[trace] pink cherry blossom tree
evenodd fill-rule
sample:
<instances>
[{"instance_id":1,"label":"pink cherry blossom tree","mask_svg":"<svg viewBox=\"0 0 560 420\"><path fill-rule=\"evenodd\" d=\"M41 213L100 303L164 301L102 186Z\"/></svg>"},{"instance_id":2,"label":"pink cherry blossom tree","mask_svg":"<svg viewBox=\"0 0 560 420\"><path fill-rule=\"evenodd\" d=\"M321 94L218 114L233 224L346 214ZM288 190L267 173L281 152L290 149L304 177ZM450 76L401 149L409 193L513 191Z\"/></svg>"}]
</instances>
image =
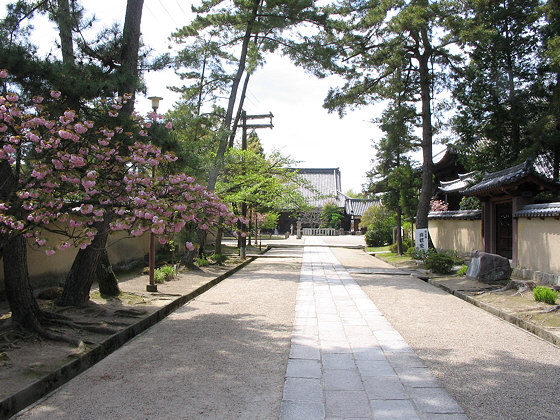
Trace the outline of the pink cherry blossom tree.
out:
<instances>
[{"instance_id":1,"label":"pink cherry blossom tree","mask_svg":"<svg viewBox=\"0 0 560 420\"><path fill-rule=\"evenodd\" d=\"M13 323L54 338L41 326L51 318L39 309L31 293L26 264L26 240L49 255L73 245L81 249L72 267L81 267L80 272L70 270L61 300L62 304L78 305L87 302L97 266L100 249L104 249L110 231L122 230L135 237L151 230L163 244L189 222L202 227L215 225L220 218L233 223L233 216L227 206L185 174L158 175L160 169L176 159L173 154L163 152L149 142L148 124L136 114L127 119L119 118L119 111L128 98L118 98L113 101L102 101L91 110L92 120L67 109L62 115L51 115L42 104L44 98L35 98L33 108L24 108L17 94L9 93L0 97L0 215L0 250L4 258L6 289L12 311ZM50 231L63 235L61 241L50 243L45 233ZM51 100L56 100L60 92L50 92ZM0 71L0 80L8 75L5 71Z\"/></svg>"}]
</instances>

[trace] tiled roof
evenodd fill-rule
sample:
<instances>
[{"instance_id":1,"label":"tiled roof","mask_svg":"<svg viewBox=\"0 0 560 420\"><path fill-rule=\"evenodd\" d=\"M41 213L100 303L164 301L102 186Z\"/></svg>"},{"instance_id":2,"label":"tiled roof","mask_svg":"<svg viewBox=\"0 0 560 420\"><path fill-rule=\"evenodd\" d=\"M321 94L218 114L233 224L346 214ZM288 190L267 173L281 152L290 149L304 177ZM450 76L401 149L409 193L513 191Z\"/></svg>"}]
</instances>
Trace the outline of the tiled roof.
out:
<instances>
[{"instance_id":1,"label":"tiled roof","mask_svg":"<svg viewBox=\"0 0 560 420\"><path fill-rule=\"evenodd\" d=\"M458 174L459 178L455 180L449 181L440 181L441 186L438 188L442 191L448 193L457 192L461 192L467 188L471 185L475 183L475 176L476 172L475 171L465 174Z\"/></svg>"},{"instance_id":2,"label":"tiled roof","mask_svg":"<svg viewBox=\"0 0 560 420\"><path fill-rule=\"evenodd\" d=\"M539 166L535 166L532 160L529 159L518 165L499 171L485 175L481 182L463 191L464 195L476 195L501 187L512 184L530 175L532 175L544 182L549 184L559 186L559 184L546 177L545 175L539 172Z\"/></svg>"},{"instance_id":3,"label":"tiled roof","mask_svg":"<svg viewBox=\"0 0 560 420\"><path fill-rule=\"evenodd\" d=\"M460 210L458 211L448 211L430 212L428 215L428 219L432 220L445 219L468 220L474 220L481 219L482 215L482 210Z\"/></svg>"},{"instance_id":4,"label":"tiled roof","mask_svg":"<svg viewBox=\"0 0 560 420\"><path fill-rule=\"evenodd\" d=\"M560 217L560 202L552 202L554 203L535 204L527 205L515 212L514 217Z\"/></svg>"},{"instance_id":5,"label":"tiled roof","mask_svg":"<svg viewBox=\"0 0 560 420\"><path fill-rule=\"evenodd\" d=\"M450 160L458 154L456 152L451 146L447 145L445 149L443 149L435 154L432 158L433 165L437 165L446 160Z\"/></svg>"},{"instance_id":6,"label":"tiled roof","mask_svg":"<svg viewBox=\"0 0 560 420\"><path fill-rule=\"evenodd\" d=\"M310 184L312 188L299 187L302 194L308 200L311 207L322 208L326 203L333 202L340 207L344 207L344 196L340 195L341 183L341 177L339 168L296 168L295 171Z\"/></svg>"},{"instance_id":7,"label":"tiled roof","mask_svg":"<svg viewBox=\"0 0 560 420\"><path fill-rule=\"evenodd\" d=\"M345 205L345 210L347 214L351 214L362 217L366 210L373 205L380 205L380 200L361 199L351 198L347 198Z\"/></svg>"}]
</instances>

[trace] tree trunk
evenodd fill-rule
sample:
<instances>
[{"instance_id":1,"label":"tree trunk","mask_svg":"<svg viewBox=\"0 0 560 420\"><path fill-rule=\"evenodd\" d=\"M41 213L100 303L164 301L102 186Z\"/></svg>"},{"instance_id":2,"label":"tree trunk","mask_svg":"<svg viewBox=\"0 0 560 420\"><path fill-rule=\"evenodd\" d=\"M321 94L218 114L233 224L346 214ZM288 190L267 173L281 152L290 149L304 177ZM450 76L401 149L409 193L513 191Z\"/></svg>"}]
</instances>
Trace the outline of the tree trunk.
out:
<instances>
[{"instance_id":1,"label":"tree trunk","mask_svg":"<svg viewBox=\"0 0 560 420\"><path fill-rule=\"evenodd\" d=\"M106 248L104 248L101 254L96 273L100 294L103 296L118 296L120 293L119 285L118 284L118 280L112 268L108 255Z\"/></svg>"},{"instance_id":2,"label":"tree trunk","mask_svg":"<svg viewBox=\"0 0 560 420\"><path fill-rule=\"evenodd\" d=\"M29 279L27 265L27 255L26 240L20 235L9 240L3 251L4 273L6 292L12 315L12 322L14 326L37 332L43 329L40 327L41 311L33 295L32 288Z\"/></svg>"},{"instance_id":3,"label":"tree trunk","mask_svg":"<svg viewBox=\"0 0 560 420\"><path fill-rule=\"evenodd\" d=\"M242 90L239 102L238 110L232 127L232 131L230 135L228 146L229 148L233 148L234 144L234 140L236 133L237 128L240 121L243 108L249 81L251 74L247 73L244 81Z\"/></svg>"},{"instance_id":4,"label":"tree trunk","mask_svg":"<svg viewBox=\"0 0 560 420\"><path fill-rule=\"evenodd\" d=\"M215 251L214 249L215 254L222 254L222 247L223 229L224 228L220 227L217 229L216 236Z\"/></svg>"},{"instance_id":5,"label":"tree trunk","mask_svg":"<svg viewBox=\"0 0 560 420\"><path fill-rule=\"evenodd\" d=\"M403 250L402 233L401 234L402 226L402 210L400 206L397 209L397 215L396 219L397 225L397 252L398 256L403 254Z\"/></svg>"},{"instance_id":6,"label":"tree trunk","mask_svg":"<svg viewBox=\"0 0 560 420\"><path fill-rule=\"evenodd\" d=\"M140 40L140 32L143 4L143 0L128 0L123 31L123 42L121 54L121 66L122 78L119 89L119 95L130 94L134 97L123 106L121 113L130 115L134 108L134 100L135 94L138 84L138 60Z\"/></svg>"},{"instance_id":7,"label":"tree trunk","mask_svg":"<svg viewBox=\"0 0 560 420\"><path fill-rule=\"evenodd\" d=\"M56 302L59 306L81 306L87 303L89 299L89 292L98 272L98 265L105 249L109 233L109 225L111 218L108 213L102 222L93 223L98 232L90 245L84 249L80 249L67 276L62 295Z\"/></svg>"},{"instance_id":8,"label":"tree trunk","mask_svg":"<svg viewBox=\"0 0 560 420\"><path fill-rule=\"evenodd\" d=\"M219 144L213 168L210 171L207 187L208 191L214 191L219 171L220 171L227 146L233 117L233 113L237 97L237 93L242 76L245 70L248 49L257 15L260 0L256 0L254 4L252 12L248 22L245 34L243 39L238 68L233 81L225 117L220 135Z\"/></svg>"},{"instance_id":9,"label":"tree trunk","mask_svg":"<svg viewBox=\"0 0 560 420\"><path fill-rule=\"evenodd\" d=\"M114 277L110 264L105 267L97 265L104 261L103 256L106 252L106 244L109 232L109 222L111 217L107 215L105 221L94 225L98 228L98 233L90 246L85 249L80 249L67 276L63 294L56 303L63 306L77 306L84 305L89 299L89 292L98 272L104 271ZM119 89L120 96L126 93L132 94L133 98L124 105L121 111L122 115L130 115L134 109L134 94L136 90L138 81L138 56L143 0L128 0L123 31L123 42L121 54L121 79ZM112 281L110 277L103 279L113 283L109 288L114 292L118 287L115 277ZM100 287L108 285L101 280Z\"/></svg>"},{"instance_id":10,"label":"tree trunk","mask_svg":"<svg viewBox=\"0 0 560 420\"><path fill-rule=\"evenodd\" d=\"M433 180L432 141L433 134L431 118L431 87L432 83L429 66L429 60L432 52L426 46L430 47L427 33L422 35L425 46L425 50L423 54L418 54L417 57L419 64L420 84L422 108L422 152L423 156L422 175L422 187L417 210L416 219L417 229L428 228L428 214L430 210L430 202L432 194Z\"/></svg>"},{"instance_id":11,"label":"tree trunk","mask_svg":"<svg viewBox=\"0 0 560 420\"><path fill-rule=\"evenodd\" d=\"M64 65L74 64L73 44L72 29L72 23L73 17L70 10L69 0L58 0L57 16L56 16L61 44L61 51Z\"/></svg>"},{"instance_id":12,"label":"tree trunk","mask_svg":"<svg viewBox=\"0 0 560 420\"><path fill-rule=\"evenodd\" d=\"M192 269L198 268L194 265L194 259L197 253L196 249L192 251L186 250L182 258L181 259L180 264Z\"/></svg>"}]
</instances>

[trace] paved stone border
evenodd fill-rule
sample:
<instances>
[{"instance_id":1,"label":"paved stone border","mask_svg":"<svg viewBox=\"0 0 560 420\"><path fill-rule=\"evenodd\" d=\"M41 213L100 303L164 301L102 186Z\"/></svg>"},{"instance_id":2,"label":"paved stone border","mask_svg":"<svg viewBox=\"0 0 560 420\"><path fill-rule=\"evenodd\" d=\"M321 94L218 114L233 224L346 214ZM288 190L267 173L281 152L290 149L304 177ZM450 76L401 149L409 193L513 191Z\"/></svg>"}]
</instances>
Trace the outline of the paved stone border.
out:
<instances>
[{"instance_id":1,"label":"paved stone border","mask_svg":"<svg viewBox=\"0 0 560 420\"><path fill-rule=\"evenodd\" d=\"M0 419L6 419L30 405L70 380L98 362L122 346L136 336L157 323L174 311L188 302L211 288L252 262L256 259L252 257L223 274L209 281L193 291L174 300L136 323L113 335L92 350L76 359L64 365L55 371L33 383L15 394L0 401Z\"/></svg>"},{"instance_id":2,"label":"paved stone border","mask_svg":"<svg viewBox=\"0 0 560 420\"><path fill-rule=\"evenodd\" d=\"M535 335L540 338L549 342L557 346L560 346L560 337L553 334L543 328L528 322L518 317L491 306L468 295L428 279L427 282L463 300L488 312Z\"/></svg>"}]
</instances>

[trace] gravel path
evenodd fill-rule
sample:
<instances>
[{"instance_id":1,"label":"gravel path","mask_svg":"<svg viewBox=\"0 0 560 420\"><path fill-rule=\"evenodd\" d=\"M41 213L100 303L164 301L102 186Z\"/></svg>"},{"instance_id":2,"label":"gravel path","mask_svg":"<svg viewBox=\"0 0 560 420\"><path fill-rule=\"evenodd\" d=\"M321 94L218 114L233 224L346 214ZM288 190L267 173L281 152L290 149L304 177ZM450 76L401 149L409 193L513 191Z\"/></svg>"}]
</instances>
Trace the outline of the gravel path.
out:
<instances>
[{"instance_id":1,"label":"gravel path","mask_svg":"<svg viewBox=\"0 0 560 420\"><path fill-rule=\"evenodd\" d=\"M90 369L16 417L48 419L151 419L155 418L224 419L278 419L292 335L301 262L298 258L261 258L180 309ZM560 349L416 278L397 274L394 268L358 250L331 248L333 254L396 330L443 385L471 419L560 419Z\"/></svg>"},{"instance_id":2,"label":"gravel path","mask_svg":"<svg viewBox=\"0 0 560 420\"><path fill-rule=\"evenodd\" d=\"M350 272L352 276L396 329L466 412L471 419L560 419L560 348L483 311L418 279L409 277L373 274L359 274ZM343 249L332 249L335 256L347 268L391 268L391 266L359 251Z\"/></svg>"},{"instance_id":3,"label":"gravel path","mask_svg":"<svg viewBox=\"0 0 560 420\"><path fill-rule=\"evenodd\" d=\"M270 259L256 261L183 307L105 359L15 418L63 419L276 419L279 414L294 317L295 300L301 263L300 259L275 259L273 272L269 268Z\"/></svg>"}]
</instances>

